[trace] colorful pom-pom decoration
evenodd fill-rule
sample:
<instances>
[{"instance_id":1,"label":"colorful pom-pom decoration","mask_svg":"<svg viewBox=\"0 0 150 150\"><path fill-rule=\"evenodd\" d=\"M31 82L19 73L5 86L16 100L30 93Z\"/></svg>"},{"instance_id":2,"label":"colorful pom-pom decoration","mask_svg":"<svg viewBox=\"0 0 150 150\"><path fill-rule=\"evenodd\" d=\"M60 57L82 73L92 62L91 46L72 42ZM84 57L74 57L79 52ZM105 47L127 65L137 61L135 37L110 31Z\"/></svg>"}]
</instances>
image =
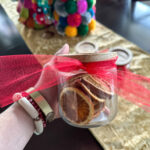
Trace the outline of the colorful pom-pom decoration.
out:
<instances>
[{"instance_id":1,"label":"colorful pom-pom decoration","mask_svg":"<svg viewBox=\"0 0 150 150\"><path fill-rule=\"evenodd\" d=\"M68 26L65 28L65 34L69 37L73 37L77 36L78 32L78 31L76 27Z\"/></svg>"},{"instance_id":2,"label":"colorful pom-pom decoration","mask_svg":"<svg viewBox=\"0 0 150 150\"><path fill-rule=\"evenodd\" d=\"M34 22L33 18L29 18L26 23L27 27L32 28L34 28Z\"/></svg>"},{"instance_id":3,"label":"colorful pom-pom decoration","mask_svg":"<svg viewBox=\"0 0 150 150\"><path fill-rule=\"evenodd\" d=\"M51 5L53 4L53 0L48 0L48 4Z\"/></svg>"},{"instance_id":4,"label":"colorful pom-pom decoration","mask_svg":"<svg viewBox=\"0 0 150 150\"><path fill-rule=\"evenodd\" d=\"M54 18L58 23L59 20L59 16L55 10L54 10L53 14Z\"/></svg>"},{"instance_id":5,"label":"colorful pom-pom decoration","mask_svg":"<svg viewBox=\"0 0 150 150\"><path fill-rule=\"evenodd\" d=\"M23 7L21 10L20 15L21 18L28 19L29 17L29 10L28 9Z\"/></svg>"},{"instance_id":6,"label":"colorful pom-pom decoration","mask_svg":"<svg viewBox=\"0 0 150 150\"><path fill-rule=\"evenodd\" d=\"M80 36L84 36L88 34L89 29L88 25L81 24L78 28L78 33Z\"/></svg>"},{"instance_id":7,"label":"colorful pom-pom decoration","mask_svg":"<svg viewBox=\"0 0 150 150\"><path fill-rule=\"evenodd\" d=\"M87 0L88 5L88 9L92 8L94 4L94 0Z\"/></svg>"},{"instance_id":8,"label":"colorful pom-pom decoration","mask_svg":"<svg viewBox=\"0 0 150 150\"><path fill-rule=\"evenodd\" d=\"M68 13L69 14L75 14L73 13L77 12L77 2L73 0L69 0L65 3L66 9L66 10ZM58 0L56 0L56 1L57 1Z\"/></svg>"},{"instance_id":9,"label":"colorful pom-pom decoration","mask_svg":"<svg viewBox=\"0 0 150 150\"><path fill-rule=\"evenodd\" d=\"M67 2L69 0L60 0L63 2Z\"/></svg>"},{"instance_id":10,"label":"colorful pom-pom decoration","mask_svg":"<svg viewBox=\"0 0 150 150\"><path fill-rule=\"evenodd\" d=\"M59 24L56 25L57 32L61 35L65 35L65 27Z\"/></svg>"},{"instance_id":11,"label":"colorful pom-pom decoration","mask_svg":"<svg viewBox=\"0 0 150 150\"><path fill-rule=\"evenodd\" d=\"M94 4L93 9L94 13L96 13L96 6Z\"/></svg>"},{"instance_id":12,"label":"colorful pom-pom decoration","mask_svg":"<svg viewBox=\"0 0 150 150\"><path fill-rule=\"evenodd\" d=\"M77 10L78 8L77 12L80 14L82 14L86 12L88 7L87 1L85 0L78 0L77 3Z\"/></svg>"},{"instance_id":13,"label":"colorful pom-pom decoration","mask_svg":"<svg viewBox=\"0 0 150 150\"><path fill-rule=\"evenodd\" d=\"M68 25L67 20L67 18L65 17L60 17L59 19L59 23L62 27L66 27Z\"/></svg>"},{"instance_id":14,"label":"colorful pom-pom decoration","mask_svg":"<svg viewBox=\"0 0 150 150\"><path fill-rule=\"evenodd\" d=\"M27 27L35 29L42 29L50 25L55 21L53 17L53 11L52 7L54 7L53 5L54 1L52 0L19 0L18 5L18 10L20 14L19 21L27 26Z\"/></svg>"},{"instance_id":15,"label":"colorful pom-pom decoration","mask_svg":"<svg viewBox=\"0 0 150 150\"><path fill-rule=\"evenodd\" d=\"M89 9L88 11L91 15L92 19L95 15L95 13L93 9Z\"/></svg>"},{"instance_id":16,"label":"colorful pom-pom decoration","mask_svg":"<svg viewBox=\"0 0 150 150\"><path fill-rule=\"evenodd\" d=\"M82 24L84 24L88 25L91 21L92 18L90 13L88 12L87 12L83 14L82 17Z\"/></svg>"},{"instance_id":17,"label":"colorful pom-pom decoration","mask_svg":"<svg viewBox=\"0 0 150 150\"><path fill-rule=\"evenodd\" d=\"M67 21L68 25L75 27L76 27L80 26L82 19L81 15L77 13L73 14L72 14L67 17Z\"/></svg>"},{"instance_id":18,"label":"colorful pom-pom decoration","mask_svg":"<svg viewBox=\"0 0 150 150\"><path fill-rule=\"evenodd\" d=\"M60 0L56 0L54 6L55 11L57 12L59 16L66 17L68 14L66 10L65 3Z\"/></svg>"},{"instance_id":19,"label":"colorful pom-pom decoration","mask_svg":"<svg viewBox=\"0 0 150 150\"><path fill-rule=\"evenodd\" d=\"M90 32L94 30L96 26L95 16L96 6L95 8L96 0L19 0L18 7L18 11L20 15L19 20L19 21L27 26L27 27L35 29L42 29L47 27L52 24L56 27L57 32L61 35L65 35L69 37L84 36L85 36Z\"/></svg>"},{"instance_id":20,"label":"colorful pom-pom decoration","mask_svg":"<svg viewBox=\"0 0 150 150\"><path fill-rule=\"evenodd\" d=\"M67 18L67 26L66 23L64 20L60 19L58 21L55 19L57 23L56 25L56 29L58 32L58 33L62 35L61 28L62 27L66 26L65 31L65 35L69 36L70 37L74 37L79 35L80 36L85 36L91 31L95 29L96 21L94 20L95 16L95 9L94 4L96 4L96 0L59 0L55 0L55 3L60 3L60 1L65 5L65 11L67 12L67 16L64 17ZM57 14L59 15L60 18L61 16L61 14ZM57 25L58 23L59 25L59 26Z\"/></svg>"},{"instance_id":21,"label":"colorful pom-pom decoration","mask_svg":"<svg viewBox=\"0 0 150 150\"><path fill-rule=\"evenodd\" d=\"M96 26L96 21L93 19L92 19L88 26L89 27L89 31L91 31L95 30Z\"/></svg>"},{"instance_id":22,"label":"colorful pom-pom decoration","mask_svg":"<svg viewBox=\"0 0 150 150\"><path fill-rule=\"evenodd\" d=\"M24 7L30 9L32 8L32 2L29 0L24 0Z\"/></svg>"}]
</instances>

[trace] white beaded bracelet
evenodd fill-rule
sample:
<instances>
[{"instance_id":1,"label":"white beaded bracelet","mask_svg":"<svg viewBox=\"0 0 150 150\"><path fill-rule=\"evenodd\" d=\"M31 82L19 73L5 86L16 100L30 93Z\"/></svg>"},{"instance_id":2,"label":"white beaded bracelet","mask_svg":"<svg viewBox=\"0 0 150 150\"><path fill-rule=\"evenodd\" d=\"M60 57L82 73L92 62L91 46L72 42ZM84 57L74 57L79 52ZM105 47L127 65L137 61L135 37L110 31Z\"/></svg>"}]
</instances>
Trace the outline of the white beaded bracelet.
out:
<instances>
[{"instance_id":1,"label":"white beaded bracelet","mask_svg":"<svg viewBox=\"0 0 150 150\"><path fill-rule=\"evenodd\" d=\"M45 126L46 126L46 122L50 122L53 121L54 117L54 113L53 110L44 98L40 93L36 91L36 92L31 93L31 91L34 91L34 88L31 88L26 91L22 93L17 93L13 95L13 101L15 102L17 101L20 106L22 106L26 112L30 115L34 122L35 128L34 134L38 135L42 134ZM30 98L29 99L23 96L25 94L30 93L32 94L29 94Z\"/></svg>"},{"instance_id":2,"label":"white beaded bracelet","mask_svg":"<svg viewBox=\"0 0 150 150\"><path fill-rule=\"evenodd\" d=\"M38 112L28 100L27 98L23 97L19 100L18 99L18 104L22 106L26 112L30 115L34 122L35 127L35 131L33 132L37 135L38 135L42 134L44 129L42 120L41 119L40 117L39 119L39 113Z\"/></svg>"}]
</instances>

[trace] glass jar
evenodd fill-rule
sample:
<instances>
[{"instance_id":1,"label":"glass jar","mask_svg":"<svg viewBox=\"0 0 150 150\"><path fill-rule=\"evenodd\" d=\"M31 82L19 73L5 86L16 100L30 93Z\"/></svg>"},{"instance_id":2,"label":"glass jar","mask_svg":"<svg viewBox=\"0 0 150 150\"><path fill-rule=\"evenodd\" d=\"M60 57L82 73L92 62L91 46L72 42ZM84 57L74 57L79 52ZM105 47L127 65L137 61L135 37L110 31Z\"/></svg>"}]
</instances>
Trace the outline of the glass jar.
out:
<instances>
[{"instance_id":1,"label":"glass jar","mask_svg":"<svg viewBox=\"0 0 150 150\"><path fill-rule=\"evenodd\" d=\"M117 111L117 107L116 84L116 79L117 71L115 63L117 58L117 54L110 52L111 53L97 54L89 54L67 55L63 55L65 56L77 59L81 61L83 65L82 69L77 70L76 72L72 73L71 77L65 81L61 82L63 83L60 89L59 104L59 109L60 115L64 120L64 121L73 126L78 127L85 128L96 127L108 124L109 122L113 120L116 115Z\"/></svg>"}]
</instances>

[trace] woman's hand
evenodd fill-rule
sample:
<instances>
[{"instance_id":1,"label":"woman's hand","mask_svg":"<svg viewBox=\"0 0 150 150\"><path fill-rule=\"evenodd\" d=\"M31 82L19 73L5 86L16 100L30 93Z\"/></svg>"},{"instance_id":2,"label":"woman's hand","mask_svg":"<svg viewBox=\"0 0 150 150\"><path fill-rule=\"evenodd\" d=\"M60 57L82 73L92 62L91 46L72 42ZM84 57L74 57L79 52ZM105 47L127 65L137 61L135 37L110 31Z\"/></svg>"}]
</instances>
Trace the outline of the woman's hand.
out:
<instances>
[{"instance_id":1,"label":"woman's hand","mask_svg":"<svg viewBox=\"0 0 150 150\"><path fill-rule=\"evenodd\" d=\"M55 118L58 118L59 117L58 104L58 86L56 85L57 86L53 86L53 87L38 91L41 93L41 94L47 101L52 108L55 114ZM37 89L41 86L48 81L54 80L52 79L57 75L58 75L58 73L56 74L55 68L53 68L53 63L55 59L55 58L56 57L52 58L49 62L45 64L43 68L47 68L48 69L43 69L43 70L39 79L34 88ZM66 44L54 55L67 54L69 53L69 46L70 45Z\"/></svg>"}]
</instances>

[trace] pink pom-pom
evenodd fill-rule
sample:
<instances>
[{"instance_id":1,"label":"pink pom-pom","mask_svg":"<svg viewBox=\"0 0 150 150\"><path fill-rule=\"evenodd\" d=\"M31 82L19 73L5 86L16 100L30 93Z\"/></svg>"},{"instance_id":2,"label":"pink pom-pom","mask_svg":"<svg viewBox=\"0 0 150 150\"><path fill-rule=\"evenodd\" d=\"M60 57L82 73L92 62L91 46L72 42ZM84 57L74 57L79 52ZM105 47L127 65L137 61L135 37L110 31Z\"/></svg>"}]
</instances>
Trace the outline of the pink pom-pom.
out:
<instances>
[{"instance_id":1,"label":"pink pom-pom","mask_svg":"<svg viewBox=\"0 0 150 150\"><path fill-rule=\"evenodd\" d=\"M81 14L85 13L88 7L87 1L85 0L78 0L77 3L77 8L79 9L76 11L80 14Z\"/></svg>"},{"instance_id":2,"label":"pink pom-pom","mask_svg":"<svg viewBox=\"0 0 150 150\"><path fill-rule=\"evenodd\" d=\"M69 25L75 27L79 27L81 23L82 19L81 15L77 13L73 14L72 14L67 17L68 26Z\"/></svg>"},{"instance_id":3,"label":"pink pom-pom","mask_svg":"<svg viewBox=\"0 0 150 150\"><path fill-rule=\"evenodd\" d=\"M94 13L96 13L96 6L94 4L93 9Z\"/></svg>"}]
</instances>

